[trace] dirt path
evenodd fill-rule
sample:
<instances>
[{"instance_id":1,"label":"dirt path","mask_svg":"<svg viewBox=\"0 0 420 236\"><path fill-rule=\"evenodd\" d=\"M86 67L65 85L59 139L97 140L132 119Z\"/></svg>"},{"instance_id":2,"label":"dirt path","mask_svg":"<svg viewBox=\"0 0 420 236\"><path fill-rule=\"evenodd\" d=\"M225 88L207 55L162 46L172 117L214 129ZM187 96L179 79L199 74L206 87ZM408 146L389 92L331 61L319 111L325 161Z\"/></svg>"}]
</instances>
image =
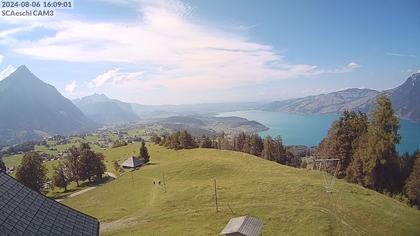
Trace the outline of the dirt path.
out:
<instances>
[{"instance_id":1,"label":"dirt path","mask_svg":"<svg viewBox=\"0 0 420 236\"><path fill-rule=\"evenodd\" d=\"M54 199L58 202L60 202L66 199L74 197L89 191L96 188L98 186L94 186L75 192L64 197L59 199ZM117 176L113 173L109 172L105 172L105 174L107 174L110 178L105 182L100 184L105 184L117 178Z\"/></svg>"},{"instance_id":2,"label":"dirt path","mask_svg":"<svg viewBox=\"0 0 420 236\"><path fill-rule=\"evenodd\" d=\"M84 193L93 189L97 187L89 187L85 189L84 189L68 195L65 197L64 198L56 199L57 202L60 202L66 199L71 198Z\"/></svg>"},{"instance_id":3,"label":"dirt path","mask_svg":"<svg viewBox=\"0 0 420 236\"><path fill-rule=\"evenodd\" d=\"M113 174L115 173L109 172L105 172L105 174L106 174L114 179L117 179L118 178L117 175Z\"/></svg>"}]
</instances>

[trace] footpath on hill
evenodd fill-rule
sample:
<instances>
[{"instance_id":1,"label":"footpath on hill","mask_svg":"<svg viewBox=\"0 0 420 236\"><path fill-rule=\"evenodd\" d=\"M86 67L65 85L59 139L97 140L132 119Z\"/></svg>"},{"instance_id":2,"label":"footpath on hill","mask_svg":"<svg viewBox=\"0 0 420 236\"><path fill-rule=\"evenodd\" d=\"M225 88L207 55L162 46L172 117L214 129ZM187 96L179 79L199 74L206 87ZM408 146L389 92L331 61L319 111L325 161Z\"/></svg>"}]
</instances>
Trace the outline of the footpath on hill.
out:
<instances>
[{"instance_id":1,"label":"footpath on hill","mask_svg":"<svg viewBox=\"0 0 420 236\"><path fill-rule=\"evenodd\" d=\"M66 199L68 199L79 195L94 189L98 186L93 186L85 189L83 189L79 191L75 192L64 197L63 198L55 199L55 201L60 202ZM109 182L117 178L117 177L114 173L110 172L106 172L104 173L110 177L106 182L100 184L104 184Z\"/></svg>"}]
</instances>

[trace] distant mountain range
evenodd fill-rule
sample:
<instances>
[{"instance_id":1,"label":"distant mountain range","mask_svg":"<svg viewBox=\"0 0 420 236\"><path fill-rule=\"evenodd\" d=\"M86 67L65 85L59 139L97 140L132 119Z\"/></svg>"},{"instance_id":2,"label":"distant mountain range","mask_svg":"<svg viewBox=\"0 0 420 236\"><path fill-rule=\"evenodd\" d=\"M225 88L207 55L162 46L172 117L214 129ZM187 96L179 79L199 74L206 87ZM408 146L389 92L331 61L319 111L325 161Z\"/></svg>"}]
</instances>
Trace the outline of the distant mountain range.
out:
<instances>
[{"instance_id":1,"label":"distant mountain range","mask_svg":"<svg viewBox=\"0 0 420 236\"><path fill-rule=\"evenodd\" d=\"M115 99L111 99L107 97L103 94L95 94L90 96L84 97L80 99L73 100L73 103L88 117L94 121L101 124L106 124L125 123L139 121L140 117L133 111L131 104L120 101Z\"/></svg>"},{"instance_id":2,"label":"distant mountain range","mask_svg":"<svg viewBox=\"0 0 420 236\"><path fill-rule=\"evenodd\" d=\"M170 105L145 105L133 103L131 105L134 111L143 118L147 119L162 118L171 116L188 115L207 114L209 115L224 112L243 110L252 110L257 109L263 105L263 102L230 102L228 103L210 103L192 104Z\"/></svg>"},{"instance_id":3,"label":"distant mountain range","mask_svg":"<svg viewBox=\"0 0 420 236\"><path fill-rule=\"evenodd\" d=\"M93 130L104 124L126 123L139 121L158 122L173 129L178 129L187 127L199 130L210 130L214 132L220 132L224 129L231 129L251 131L260 131L266 129L264 126L234 117L225 119L215 117L209 118L216 113L241 110L255 110L278 111L301 114L338 114L346 110L358 110L366 112L371 111L375 104L376 98L383 94L390 96L395 110L400 117L420 122L420 73L413 74L399 87L381 92L370 89L351 89L325 94L268 103L251 102L194 104L182 105L161 105L155 106L126 103L115 99L111 99L102 94L96 94L72 101L64 97L52 86L42 81L38 78L24 66L20 66L17 70L0 82L0 146L7 145L40 138L47 135L80 133Z\"/></svg>"},{"instance_id":4,"label":"distant mountain range","mask_svg":"<svg viewBox=\"0 0 420 236\"><path fill-rule=\"evenodd\" d=\"M368 89L349 89L341 91L325 94L317 95L300 98L281 101L277 101L269 103L261 107L261 110L274 111L280 111L301 114L334 114L343 112L345 110L357 110L367 111L367 105L371 100L380 94L379 91Z\"/></svg>"},{"instance_id":5,"label":"distant mountain range","mask_svg":"<svg viewBox=\"0 0 420 236\"><path fill-rule=\"evenodd\" d=\"M66 134L89 131L98 127L98 125L84 115L71 101L64 97L52 86L42 81L24 66L20 66L17 70L4 79L0 81L0 145L12 144L28 140L37 139L43 135Z\"/></svg>"},{"instance_id":6,"label":"distant mountain range","mask_svg":"<svg viewBox=\"0 0 420 236\"><path fill-rule=\"evenodd\" d=\"M278 111L299 114L339 114L346 110L357 110L365 112L369 112L374 108L376 98L381 95L388 95L391 99L394 108L397 114L402 118L416 121L420 121L420 73L416 73L411 76L401 85L396 88L384 91L378 91L370 89L349 89L331 93L311 96L300 98L272 102L264 105L259 108L260 110L271 111Z\"/></svg>"},{"instance_id":7,"label":"distant mountain range","mask_svg":"<svg viewBox=\"0 0 420 236\"><path fill-rule=\"evenodd\" d=\"M394 89L386 91L386 92L390 97L393 104L394 108L399 116L403 118L420 122L420 73L416 73L411 76L401 85Z\"/></svg>"}]
</instances>

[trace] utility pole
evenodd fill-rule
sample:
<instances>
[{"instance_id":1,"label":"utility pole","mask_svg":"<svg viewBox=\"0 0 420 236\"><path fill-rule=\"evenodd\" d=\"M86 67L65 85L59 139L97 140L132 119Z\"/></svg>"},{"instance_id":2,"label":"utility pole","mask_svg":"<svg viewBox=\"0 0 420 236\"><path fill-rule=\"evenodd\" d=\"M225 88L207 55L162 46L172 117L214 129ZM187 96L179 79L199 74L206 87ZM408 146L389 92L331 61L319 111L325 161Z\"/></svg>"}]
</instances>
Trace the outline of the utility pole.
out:
<instances>
[{"instance_id":1,"label":"utility pole","mask_svg":"<svg viewBox=\"0 0 420 236\"><path fill-rule=\"evenodd\" d=\"M166 184L164 172L163 170L162 175L164 188L165 194L166 192Z\"/></svg>"},{"instance_id":2,"label":"utility pole","mask_svg":"<svg viewBox=\"0 0 420 236\"><path fill-rule=\"evenodd\" d=\"M214 179L214 188L215 200L216 212L218 212L218 203L217 190L217 186L216 179Z\"/></svg>"}]
</instances>

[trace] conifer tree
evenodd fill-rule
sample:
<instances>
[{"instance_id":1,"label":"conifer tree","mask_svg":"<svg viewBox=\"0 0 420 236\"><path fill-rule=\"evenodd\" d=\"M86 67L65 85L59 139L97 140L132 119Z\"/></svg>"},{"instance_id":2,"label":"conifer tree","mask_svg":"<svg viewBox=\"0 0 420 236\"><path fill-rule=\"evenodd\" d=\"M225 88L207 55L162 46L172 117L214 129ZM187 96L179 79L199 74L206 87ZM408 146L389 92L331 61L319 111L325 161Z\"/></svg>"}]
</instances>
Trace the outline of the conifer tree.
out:
<instances>
[{"instance_id":1,"label":"conifer tree","mask_svg":"<svg viewBox=\"0 0 420 236\"><path fill-rule=\"evenodd\" d=\"M147 164L150 160L150 155L149 155L147 147L146 148L145 143L146 142L142 141L140 149L140 158L144 159Z\"/></svg>"},{"instance_id":2,"label":"conifer tree","mask_svg":"<svg viewBox=\"0 0 420 236\"><path fill-rule=\"evenodd\" d=\"M367 115L363 113L358 113L354 112L344 111L338 120L333 123L329 130L326 138L324 138L319 147L318 151L322 159L323 158L335 158L340 159L340 168L338 172L337 176L342 178L346 176L347 169L353 158L355 148L358 144L359 140L363 134L367 133L368 120Z\"/></svg>"},{"instance_id":3,"label":"conifer tree","mask_svg":"<svg viewBox=\"0 0 420 236\"><path fill-rule=\"evenodd\" d=\"M22 183L26 186L34 190L34 191L41 192L42 189L47 180L46 174L47 170L43 164L41 156L36 152L29 152L24 155L21 163L17 169L16 174L16 178Z\"/></svg>"},{"instance_id":4,"label":"conifer tree","mask_svg":"<svg viewBox=\"0 0 420 236\"><path fill-rule=\"evenodd\" d=\"M363 180L363 184L378 191L395 191L397 185L398 173L398 158L396 150L396 145L400 142L399 127L399 119L395 114L389 97L385 96L382 96L377 99L377 105L373 112L372 120L369 125L366 138L367 144L360 152L360 156L363 161L363 171L365 175Z\"/></svg>"},{"instance_id":5,"label":"conifer tree","mask_svg":"<svg viewBox=\"0 0 420 236\"><path fill-rule=\"evenodd\" d=\"M257 156L261 156L262 152L264 148L263 140L261 138L258 134L254 134L249 137L250 141L249 142L250 151L249 149L249 154Z\"/></svg>"}]
</instances>

